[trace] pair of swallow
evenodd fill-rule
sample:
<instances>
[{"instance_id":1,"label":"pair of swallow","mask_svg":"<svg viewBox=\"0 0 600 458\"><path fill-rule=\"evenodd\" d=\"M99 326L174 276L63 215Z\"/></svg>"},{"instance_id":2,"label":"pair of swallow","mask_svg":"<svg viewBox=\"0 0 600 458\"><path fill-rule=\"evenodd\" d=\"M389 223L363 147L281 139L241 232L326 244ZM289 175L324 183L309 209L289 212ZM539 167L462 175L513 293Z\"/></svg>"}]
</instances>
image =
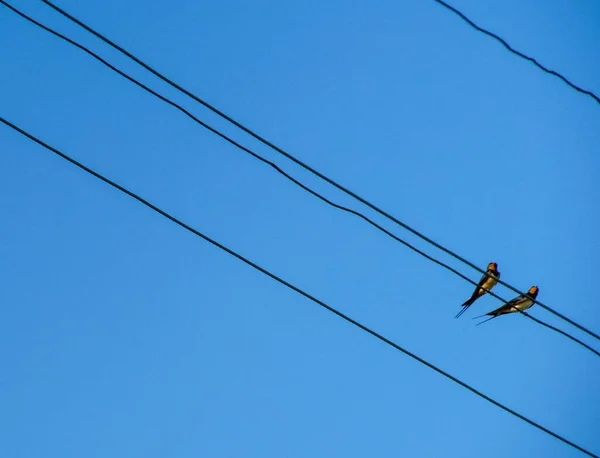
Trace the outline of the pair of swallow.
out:
<instances>
[{"instance_id":1,"label":"pair of swallow","mask_svg":"<svg viewBox=\"0 0 600 458\"><path fill-rule=\"evenodd\" d=\"M475 318L489 316L491 317L479 323L481 324L499 316L514 313L518 313L526 310L534 304L539 291L538 286L532 286L526 294L517 297L506 303L497 309ZM475 301L489 292L498 282L501 275L495 262L491 262L488 266L486 273L482 277L476 287L472 295L467 301L462 304L462 308L454 318L460 317Z\"/></svg>"}]
</instances>

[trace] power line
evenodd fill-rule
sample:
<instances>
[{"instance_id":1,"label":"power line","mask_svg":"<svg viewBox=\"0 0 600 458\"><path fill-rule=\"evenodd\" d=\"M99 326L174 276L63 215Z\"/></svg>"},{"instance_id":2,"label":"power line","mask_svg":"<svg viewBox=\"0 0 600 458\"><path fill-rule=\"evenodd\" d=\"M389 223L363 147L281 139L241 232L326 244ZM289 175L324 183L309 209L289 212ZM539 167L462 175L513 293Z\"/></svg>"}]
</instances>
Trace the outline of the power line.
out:
<instances>
[{"instance_id":1,"label":"power line","mask_svg":"<svg viewBox=\"0 0 600 458\"><path fill-rule=\"evenodd\" d=\"M136 62L162 80L231 123L262 143L333 186L348 195L430 244L479 272L484 275L485 271L466 259L441 245L398 219L342 185L301 161L297 158L259 135L227 115L199 97L168 78L123 48L52 3L47 0L41 0L46 4L67 18L85 29L100 39ZM30 18L9 5L4 0L0 0L0 2L21 16L56 36L63 39L89 54L142 88L141 84L119 71L89 50L81 45ZM544 309L574 326L600 341L600 336L592 331L553 309L536 299L534 302ZM500 279L499 283L519 294L526 294ZM227 138L213 129L198 121L205 127L230 142ZM151 90L147 89L162 100L174 106L177 106Z\"/></svg>"},{"instance_id":2,"label":"power line","mask_svg":"<svg viewBox=\"0 0 600 458\"><path fill-rule=\"evenodd\" d=\"M600 352L599 352L590 346L586 344L580 340L560 329L534 317L526 313L528 312L518 311L523 314L528 318L539 324L560 334L572 340L580 345L584 347L596 355L600 357Z\"/></svg>"},{"instance_id":3,"label":"power line","mask_svg":"<svg viewBox=\"0 0 600 458\"><path fill-rule=\"evenodd\" d=\"M441 0L433 0L438 4L449 10L458 16L469 25L476 30L494 39L500 43L510 52L528 61L546 73L557 77L573 89L592 98L597 102L600 103L600 98L590 91L577 86L568 79L559 73L546 67L535 59L515 49L507 43L508 42L496 34L481 27L476 24L463 13L454 7ZM41 0L43 1L51 6L47 0Z\"/></svg>"},{"instance_id":4,"label":"power line","mask_svg":"<svg viewBox=\"0 0 600 458\"><path fill-rule=\"evenodd\" d=\"M306 298L358 328L431 369L512 415L591 457L600 458L591 452L559 435L495 400L441 369L366 326L355 320L315 297L248 259L166 212L138 195L79 162L62 152L39 139L5 119L0 117L2 123L39 145L91 175L132 198L174 223L206 241L258 271Z\"/></svg>"},{"instance_id":5,"label":"power line","mask_svg":"<svg viewBox=\"0 0 600 458\"><path fill-rule=\"evenodd\" d=\"M111 69L148 92L176 108L201 125L209 130L250 155L273 168L279 173L306 191L333 207L357 216L400 243L419 254L459 276L474 285L477 285L474 281L464 275L456 270L432 257L391 233L364 215L349 208L341 206L333 202L309 188L285 172L275 164L263 158L259 155L241 145L210 126L203 122L179 105L164 97L118 69L88 49L78 43L43 25L16 10L11 8L18 14L38 26L84 51ZM532 317L526 313L522 312L525 316L542 325L563 335L600 357L600 353L584 343L580 340L561 330ZM506 303L506 300L495 294L490 291L490 295Z\"/></svg>"},{"instance_id":6,"label":"power line","mask_svg":"<svg viewBox=\"0 0 600 458\"><path fill-rule=\"evenodd\" d=\"M358 211L339 205L308 187L281 169L279 166L240 144L202 121L181 106L151 89L132 77L123 72L87 48L71 39L38 22L9 6L14 11L24 18L52 34L64 40L82 50L109 68L144 90L177 109L202 126L253 157L271 167L280 174L307 192L329 205L344 212L355 215L401 244L436 264L446 269L475 286L478 284L457 270L431 256L397 236ZM580 340L569 334L538 319L532 317L525 312L519 311L526 317L568 338L598 356L600 353ZM489 294L504 303L508 301L489 290Z\"/></svg>"}]
</instances>

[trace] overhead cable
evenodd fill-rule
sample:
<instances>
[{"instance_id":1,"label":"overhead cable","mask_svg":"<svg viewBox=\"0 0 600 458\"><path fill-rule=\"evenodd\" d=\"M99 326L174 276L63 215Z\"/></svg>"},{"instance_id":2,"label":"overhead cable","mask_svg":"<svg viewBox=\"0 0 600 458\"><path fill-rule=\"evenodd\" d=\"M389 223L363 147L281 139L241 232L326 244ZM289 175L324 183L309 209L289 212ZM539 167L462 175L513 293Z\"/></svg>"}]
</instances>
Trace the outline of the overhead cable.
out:
<instances>
[{"instance_id":1,"label":"overhead cable","mask_svg":"<svg viewBox=\"0 0 600 458\"><path fill-rule=\"evenodd\" d=\"M85 52L118 74L161 100L177 109L200 125L239 149L249 154L256 159L270 166L280 174L303 189L331 206L354 215L360 218L400 243L422 256L459 276L472 284L477 285L475 282L455 269L425 253L381 226L360 212L351 209L337 204L331 201L294 178L274 163L266 159L202 121L180 105L165 97L114 66L104 59L86 47L31 18L5 2L4 0L0 0L0 2L25 19L46 31ZM563 335L599 356L600 353L578 339L569 334L532 317L524 312L520 312L524 315L542 325ZM490 295L506 303L506 301L490 291ZM549 309L548 307L534 300L543 308ZM561 317L563 317L550 309L549 310ZM507 285L512 289L518 292L518 290ZM499 280L500 284L507 284ZM573 322L564 317L568 322Z\"/></svg>"},{"instance_id":2,"label":"overhead cable","mask_svg":"<svg viewBox=\"0 0 600 458\"><path fill-rule=\"evenodd\" d=\"M591 452L499 402L488 396L433 364L420 357L368 327L353 319L319 299L250 260L168 213L137 194L129 190L55 148L0 116L0 122L80 169L139 202L170 221L183 228L256 270L313 302L338 317L376 338L382 342L422 364L499 408L551 436L591 457L600 458Z\"/></svg>"},{"instance_id":3,"label":"overhead cable","mask_svg":"<svg viewBox=\"0 0 600 458\"><path fill-rule=\"evenodd\" d=\"M550 69L537 61L536 59L521 52L512 47L507 41L496 34L482 27L478 26L475 22L470 19L463 13L456 8L441 0L433 0L433 1L452 12L463 20L463 21L476 30L492 38L501 44L511 53L531 63L544 72L558 78L570 87L578 92L586 95L590 97L598 103L600 103L600 98L591 91L585 89L575 84L558 72ZM45 3L58 10L59 9L45 0L41 0Z\"/></svg>"},{"instance_id":4,"label":"overhead cable","mask_svg":"<svg viewBox=\"0 0 600 458\"><path fill-rule=\"evenodd\" d=\"M357 200L371 209L402 227L423 240L484 275L485 270L428 237L372 203L313 168L232 118L193 93L162 74L126 50L78 19L47 0L41 0L46 4L70 20L77 24L134 61L171 86L194 100L272 149L346 194ZM93 56L136 84L133 80L105 62L89 50L21 13L3 0L1 2L26 19ZM544 309L600 341L600 335L564 315L536 299L534 302ZM521 295L526 293L500 279L499 283ZM163 97L153 94L165 101ZM450 6L444 3L443 6Z\"/></svg>"}]
</instances>

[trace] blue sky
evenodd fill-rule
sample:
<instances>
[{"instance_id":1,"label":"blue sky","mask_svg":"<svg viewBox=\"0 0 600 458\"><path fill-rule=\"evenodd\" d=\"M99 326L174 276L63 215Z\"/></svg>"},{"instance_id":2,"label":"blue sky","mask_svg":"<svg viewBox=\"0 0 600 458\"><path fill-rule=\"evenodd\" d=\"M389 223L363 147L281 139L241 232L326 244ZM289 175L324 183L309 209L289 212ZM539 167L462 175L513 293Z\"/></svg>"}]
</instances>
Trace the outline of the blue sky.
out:
<instances>
[{"instance_id":1,"label":"blue sky","mask_svg":"<svg viewBox=\"0 0 600 458\"><path fill-rule=\"evenodd\" d=\"M283 457L330 456L575 457L581 454L503 412L333 316L62 161L5 127L0 130L0 241L0 365L0 455L10 457ZM600 106L506 51L433 2L303 1L141 2L61 0L60 5L245 124L414 227L482 266L496 260L504 280L522 289L538 284L541 301L599 332L600 328L596 271L598 257ZM500 305L493 297L482 298L459 320L452 319L473 287L355 219L330 208L81 53L0 8L1 115L145 197L213 237L521 413L593 451L600 454L600 359L569 341L516 315L476 327L471 319ZM592 0L512 1L452 2L476 21L506 37L511 44L599 94L600 5ZM28 1L15 6L83 43L338 202L362 208L171 89L38 2ZM480 276L369 212L374 219L477 280ZM531 309L536 317L560 324L540 308ZM515 294L500 286L494 291L508 299Z\"/></svg>"}]
</instances>

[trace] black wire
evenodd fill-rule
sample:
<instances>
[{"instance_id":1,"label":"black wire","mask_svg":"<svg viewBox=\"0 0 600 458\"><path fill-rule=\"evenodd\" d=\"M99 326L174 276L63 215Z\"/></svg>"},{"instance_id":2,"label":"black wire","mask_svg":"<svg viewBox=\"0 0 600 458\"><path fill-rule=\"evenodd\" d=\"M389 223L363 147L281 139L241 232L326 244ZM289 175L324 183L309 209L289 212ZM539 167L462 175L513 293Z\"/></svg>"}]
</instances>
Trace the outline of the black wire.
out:
<instances>
[{"instance_id":1,"label":"black wire","mask_svg":"<svg viewBox=\"0 0 600 458\"><path fill-rule=\"evenodd\" d=\"M502 38L494 33L487 30L477 25L463 13L454 7L441 0L433 0L438 4L446 8L461 18L465 22L473 28L482 33L494 39L499 42L510 52L528 61L546 73L557 77L573 89L581 93L589 96L597 102L600 103L600 98L593 93L576 85L559 73L546 67L538 62L535 58L528 56L512 47ZM42 0L46 3L49 4L46 0Z\"/></svg>"},{"instance_id":2,"label":"black wire","mask_svg":"<svg viewBox=\"0 0 600 458\"><path fill-rule=\"evenodd\" d=\"M11 128L32 141L43 147L82 170L134 199L162 216L234 257L288 288L310 300L318 305L390 346L456 383L475 394L512 415L522 420L568 445L594 458L600 458L594 454L511 409L477 390L471 386L416 355L373 330L344 314L336 309L246 258L185 223L136 194L72 158L66 154L51 146L0 116L0 122Z\"/></svg>"},{"instance_id":3,"label":"black wire","mask_svg":"<svg viewBox=\"0 0 600 458\"><path fill-rule=\"evenodd\" d=\"M519 311L528 318L539 324L552 330L572 340L581 345L598 356L600 356L600 352L571 335L555 327L532 316L525 312Z\"/></svg>"},{"instance_id":4,"label":"black wire","mask_svg":"<svg viewBox=\"0 0 600 458\"><path fill-rule=\"evenodd\" d=\"M203 122L179 105L154 91L115 67L87 48L57 32L32 19L8 5L7 6L24 18L47 31L73 45L87 53L123 77L184 113L193 120L230 143L271 167L283 176L314 196L333 207L357 216L395 240L427 259L457 275L477 287L477 283L451 267L420 250L379 225L369 218L359 212L335 203L306 186L285 172L275 164L267 160L256 153L250 150ZM599 353L581 341L570 335L552 326L548 325L540 320L534 319L527 314L523 313L527 317L565 336L599 356ZM490 295L498 299L504 303L508 302L491 291L487 291Z\"/></svg>"},{"instance_id":5,"label":"black wire","mask_svg":"<svg viewBox=\"0 0 600 458\"><path fill-rule=\"evenodd\" d=\"M67 18L85 29L100 39L136 62L162 80L207 108L264 144L343 192L427 242L484 275L485 270L443 246L399 220L390 214L311 167L286 151L267 140L184 88L162 74L123 48L52 3L47 0L41 0L46 4ZM88 53L136 84L140 85L82 46L63 36L30 18L9 5L4 0L0 0L0 2L24 18L53 34L65 40ZM534 302L547 311L564 320L593 337L600 340L600 336L592 331L546 305L536 299ZM519 294L524 295L522 291L499 279L499 283ZM227 138L201 123L207 128L223 138ZM172 104L161 96L154 94L168 103Z\"/></svg>"}]
</instances>

